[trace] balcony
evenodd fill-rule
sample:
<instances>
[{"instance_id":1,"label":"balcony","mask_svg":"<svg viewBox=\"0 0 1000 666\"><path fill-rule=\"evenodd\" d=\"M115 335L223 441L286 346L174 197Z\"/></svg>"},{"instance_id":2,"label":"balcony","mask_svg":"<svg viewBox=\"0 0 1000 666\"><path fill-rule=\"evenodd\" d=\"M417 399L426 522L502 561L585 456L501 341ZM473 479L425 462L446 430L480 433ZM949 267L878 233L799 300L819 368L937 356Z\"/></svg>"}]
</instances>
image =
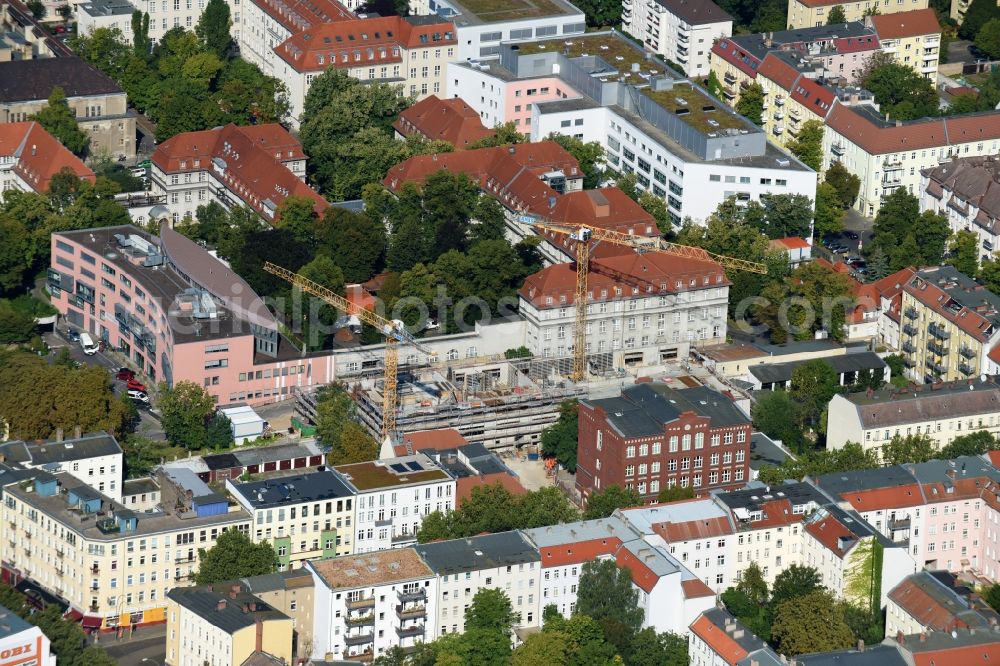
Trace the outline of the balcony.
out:
<instances>
[{"instance_id":1,"label":"balcony","mask_svg":"<svg viewBox=\"0 0 1000 666\"><path fill-rule=\"evenodd\" d=\"M373 631L362 634L351 634L345 635L345 642L347 646L361 645L373 643L374 637Z\"/></svg>"},{"instance_id":2,"label":"balcony","mask_svg":"<svg viewBox=\"0 0 1000 666\"><path fill-rule=\"evenodd\" d=\"M30 558L32 554L32 551L30 547L26 546L24 548L24 552L26 556Z\"/></svg>"},{"instance_id":3,"label":"balcony","mask_svg":"<svg viewBox=\"0 0 1000 666\"><path fill-rule=\"evenodd\" d=\"M391 540L391 544L396 544L407 543L416 541L416 533L402 533L392 535Z\"/></svg>"},{"instance_id":4,"label":"balcony","mask_svg":"<svg viewBox=\"0 0 1000 666\"><path fill-rule=\"evenodd\" d=\"M775 99L775 104L778 106L784 106L785 102L783 96L777 96Z\"/></svg>"},{"instance_id":5,"label":"balcony","mask_svg":"<svg viewBox=\"0 0 1000 666\"><path fill-rule=\"evenodd\" d=\"M784 118L784 112L780 109L776 109L773 114L773 118L776 120L780 120Z\"/></svg>"},{"instance_id":6,"label":"balcony","mask_svg":"<svg viewBox=\"0 0 1000 666\"><path fill-rule=\"evenodd\" d=\"M65 555L65 551L62 547L58 547L57 549L56 547L56 554L58 558L62 559Z\"/></svg>"},{"instance_id":7,"label":"balcony","mask_svg":"<svg viewBox=\"0 0 1000 666\"><path fill-rule=\"evenodd\" d=\"M973 359L977 356L976 351L963 345L959 350L959 354L965 358L969 359Z\"/></svg>"},{"instance_id":8,"label":"balcony","mask_svg":"<svg viewBox=\"0 0 1000 666\"><path fill-rule=\"evenodd\" d=\"M408 627L396 627L395 630L399 638L403 638L419 636L423 636L425 632L424 624L419 624Z\"/></svg>"},{"instance_id":9,"label":"balcony","mask_svg":"<svg viewBox=\"0 0 1000 666\"><path fill-rule=\"evenodd\" d=\"M17 528L17 524L16 522L12 520L13 521L9 521L9 525L11 530L16 530Z\"/></svg>"},{"instance_id":10,"label":"balcony","mask_svg":"<svg viewBox=\"0 0 1000 666\"><path fill-rule=\"evenodd\" d=\"M958 367L960 372L965 375L968 376L975 374L976 370L975 366L965 362L961 362Z\"/></svg>"},{"instance_id":11,"label":"balcony","mask_svg":"<svg viewBox=\"0 0 1000 666\"><path fill-rule=\"evenodd\" d=\"M353 654L345 654L345 659L351 661L357 661L363 663L372 663L374 659L374 655L372 651L368 651L363 653Z\"/></svg>"},{"instance_id":12,"label":"balcony","mask_svg":"<svg viewBox=\"0 0 1000 666\"><path fill-rule=\"evenodd\" d=\"M100 568L98 564L94 564L91 568L91 572L94 574L98 574L100 572Z\"/></svg>"},{"instance_id":13,"label":"balcony","mask_svg":"<svg viewBox=\"0 0 1000 666\"><path fill-rule=\"evenodd\" d=\"M349 599L345 601L346 605L349 610L355 610L365 608L374 607L375 603L375 597L362 597L355 599Z\"/></svg>"},{"instance_id":14,"label":"balcony","mask_svg":"<svg viewBox=\"0 0 1000 666\"><path fill-rule=\"evenodd\" d=\"M903 170L903 165L901 159L898 157L891 157L887 158L883 164L883 169L887 171L898 170Z\"/></svg>"},{"instance_id":15,"label":"balcony","mask_svg":"<svg viewBox=\"0 0 1000 666\"><path fill-rule=\"evenodd\" d=\"M404 604L409 602L424 601L426 600L426 592L424 588L418 588L417 590L408 592L401 590L397 591L397 596L400 602Z\"/></svg>"},{"instance_id":16,"label":"balcony","mask_svg":"<svg viewBox=\"0 0 1000 666\"><path fill-rule=\"evenodd\" d=\"M406 608L402 605L396 605L396 614L398 618L403 620L412 619L417 619L426 617L426 607L422 605L414 607Z\"/></svg>"},{"instance_id":17,"label":"balcony","mask_svg":"<svg viewBox=\"0 0 1000 666\"><path fill-rule=\"evenodd\" d=\"M724 76L724 80L726 84L730 84L731 85L736 83L737 79L734 74L730 72L726 72Z\"/></svg>"},{"instance_id":18,"label":"balcony","mask_svg":"<svg viewBox=\"0 0 1000 666\"><path fill-rule=\"evenodd\" d=\"M89 608L90 612L91 612L95 613L99 611L99 607L98 604L91 604Z\"/></svg>"},{"instance_id":19,"label":"balcony","mask_svg":"<svg viewBox=\"0 0 1000 666\"><path fill-rule=\"evenodd\" d=\"M939 375L946 374L948 370L948 367L946 363L940 363L929 360L925 361L925 367L930 370L931 370Z\"/></svg>"},{"instance_id":20,"label":"balcony","mask_svg":"<svg viewBox=\"0 0 1000 666\"><path fill-rule=\"evenodd\" d=\"M927 343L927 350L938 357L947 355L947 349L943 345L933 342Z\"/></svg>"},{"instance_id":21,"label":"balcony","mask_svg":"<svg viewBox=\"0 0 1000 666\"><path fill-rule=\"evenodd\" d=\"M931 323L928 327L928 332L933 336L941 340L946 341L950 339L950 333L942 327Z\"/></svg>"},{"instance_id":22,"label":"balcony","mask_svg":"<svg viewBox=\"0 0 1000 666\"><path fill-rule=\"evenodd\" d=\"M354 616L348 615L345 621L348 626L365 626L374 625L375 619L374 613L361 616Z\"/></svg>"},{"instance_id":23,"label":"balcony","mask_svg":"<svg viewBox=\"0 0 1000 666\"><path fill-rule=\"evenodd\" d=\"M677 33L677 38L680 43L682 43L687 44L689 41L689 37L686 35L682 33ZM728 77L732 75L727 73L726 76Z\"/></svg>"},{"instance_id":24,"label":"balcony","mask_svg":"<svg viewBox=\"0 0 1000 666\"><path fill-rule=\"evenodd\" d=\"M91 590L95 591L99 590L99 584L93 581L90 587Z\"/></svg>"},{"instance_id":25,"label":"balcony","mask_svg":"<svg viewBox=\"0 0 1000 666\"><path fill-rule=\"evenodd\" d=\"M31 540L33 537L32 533L29 530L25 529L24 536L25 539Z\"/></svg>"},{"instance_id":26,"label":"balcony","mask_svg":"<svg viewBox=\"0 0 1000 666\"><path fill-rule=\"evenodd\" d=\"M57 567L56 566L55 571L56 575L61 578L62 577L63 577L65 573L64 569Z\"/></svg>"},{"instance_id":27,"label":"balcony","mask_svg":"<svg viewBox=\"0 0 1000 666\"><path fill-rule=\"evenodd\" d=\"M845 147L839 143L835 143L831 145L831 151L835 156L842 157L845 153Z\"/></svg>"},{"instance_id":28,"label":"balcony","mask_svg":"<svg viewBox=\"0 0 1000 666\"><path fill-rule=\"evenodd\" d=\"M914 336L917 334L918 330L914 325L910 324L903 325L903 333L909 336Z\"/></svg>"},{"instance_id":29,"label":"balcony","mask_svg":"<svg viewBox=\"0 0 1000 666\"><path fill-rule=\"evenodd\" d=\"M905 317L912 320L916 320L918 317L918 313L914 307L910 306L905 309L903 313Z\"/></svg>"},{"instance_id":30,"label":"balcony","mask_svg":"<svg viewBox=\"0 0 1000 666\"><path fill-rule=\"evenodd\" d=\"M917 365L916 360L913 359L909 357L905 357L904 360L904 365L909 368L913 368Z\"/></svg>"},{"instance_id":31,"label":"balcony","mask_svg":"<svg viewBox=\"0 0 1000 666\"><path fill-rule=\"evenodd\" d=\"M779 136L784 133L784 127L780 125L773 127L773 133L777 136Z\"/></svg>"},{"instance_id":32,"label":"balcony","mask_svg":"<svg viewBox=\"0 0 1000 666\"><path fill-rule=\"evenodd\" d=\"M916 348L911 342L907 342L903 344L901 348L903 352L908 354L912 354L916 352Z\"/></svg>"}]
</instances>

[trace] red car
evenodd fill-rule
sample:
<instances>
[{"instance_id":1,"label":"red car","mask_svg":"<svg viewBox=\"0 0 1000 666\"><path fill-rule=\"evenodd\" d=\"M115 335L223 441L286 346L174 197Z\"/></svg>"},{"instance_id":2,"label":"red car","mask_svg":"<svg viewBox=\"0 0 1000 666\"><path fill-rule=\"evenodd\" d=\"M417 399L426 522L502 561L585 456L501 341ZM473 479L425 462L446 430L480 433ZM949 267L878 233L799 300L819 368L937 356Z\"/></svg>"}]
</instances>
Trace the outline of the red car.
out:
<instances>
[{"instance_id":1,"label":"red car","mask_svg":"<svg viewBox=\"0 0 1000 666\"><path fill-rule=\"evenodd\" d=\"M124 381L133 380L135 377L135 372L128 368L122 367L117 371L116 376L115 374L116 379Z\"/></svg>"},{"instance_id":2,"label":"red car","mask_svg":"<svg viewBox=\"0 0 1000 666\"><path fill-rule=\"evenodd\" d=\"M137 380L133 378L127 380L127 389L141 391L145 392L147 390L146 386Z\"/></svg>"}]
</instances>

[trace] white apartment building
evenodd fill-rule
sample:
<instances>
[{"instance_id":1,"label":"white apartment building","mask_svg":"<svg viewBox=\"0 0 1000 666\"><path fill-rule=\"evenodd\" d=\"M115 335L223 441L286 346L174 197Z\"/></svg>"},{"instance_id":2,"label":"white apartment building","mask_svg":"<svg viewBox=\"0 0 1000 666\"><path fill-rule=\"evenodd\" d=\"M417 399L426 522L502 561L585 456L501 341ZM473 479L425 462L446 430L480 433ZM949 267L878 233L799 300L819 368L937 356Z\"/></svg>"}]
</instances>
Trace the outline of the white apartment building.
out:
<instances>
[{"instance_id":1,"label":"white apartment building","mask_svg":"<svg viewBox=\"0 0 1000 666\"><path fill-rule=\"evenodd\" d=\"M441 635L465 631L465 611L479 590L486 589L500 589L508 596L513 611L521 617L516 627L537 627L541 625L541 565L539 551L518 530L463 539L443 541L415 546L416 552L438 577L437 589L436 616L428 619Z\"/></svg>"},{"instance_id":2,"label":"white apartment building","mask_svg":"<svg viewBox=\"0 0 1000 666\"><path fill-rule=\"evenodd\" d=\"M121 31L124 40L128 45L133 42L132 13L137 10L149 14L149 37L153 43L158 42L166 32L174 28L180 27L190 32L194 30L205 7L206 0L136 0L132 3L128 0L88 0L76 5L76 14L78 34L87 36L100 28L116 28ZM240 0L233 0L229 3L234 25L239 22Z\"/></svg>"},{"instance_id":3,"label":"white apartment building","mask_svg":"<svg viewBox=\"0 0 1000 666\"><path fill-rule=\"evenodd\" d=\"M775 664L779 663L778 658L765 643L724 608L713 608L702 613L691 626L688 647L689 666L731 666L735 663L742 663L746 656L762 651L773 657ZM771 661L764 659L745 662L767 664Z\"/></svg>"},{"instance_id":4,"label":"white apartment building","mask_svg":"<svg viewBox=\"0 0 1000 666\"><path fill-rule=\"evenodd\" d=\"M686 358L692 345L718 344L725 341L729 282L720 266L714 263L652 253L629 253L593 258L588 284L587 352L597 366L618 367L658 363L671 358ZM567 355L573 346L576 276L572 263L550 265L529 277L519 291L519 311L526 323L525 345L537 356L560 357Z\"/></svg>"},{"instance_id":5,"label":"white apartment building","mask_svg":"<svg viewBox=\"0 0 1000 666\"><path fill-rule=\"evenodd\" d=\"M569 40L507 45L501 49L499 63L457 62L448 65L448 96L460 97L479 113L486 126L512 121L535 142L557 132L600 143L606 152L606 163L616 171L635 174L639 187L665 200L672 221L679 226L686 217L703 222L725 199L734 196L741 201L759 200L761 194L784 193L815 197L816 173L767 141L764 133L689 81L676 79L661 60L651 57L616 33L594 33Z\"/></svg>"},{"instance_id":6,"label":"white apartment building","mask_svg":"<svg viewBox=\"0 0 1000 666\"><path fill-rule=\"evenodd\" d=\"M710 70L709 60L712 47L716 40L732 36L733 18L710 0L695 1L687 0L622 0L622 29L637 38L646 48L679 65L686 76L697 77L707 76Z\"/></svg>"},{"instance_id":7,"label":"white apartment building","mask_svg":"<svg viewBox=\"0 0 1000 666\"><path fill-rule=\"evenodd\" d=\"M922 170L919 192L921 213L928 210L946 216L953 232L968 231L976 235L981 260L991 259L996 248L1000 248L1000 161L995 154L982 157L956 158Z\"/></svg>"},{"instance_id":8,"label":"white apartment building","mask_svg":"<svg viewBox=\"0 0 1000 666\"><path fill-rule=\"evenodd\" d=\"M58 429L54 439L43 442L8 441L0 445L0 455L6 463L16 463L26 469L36 469L55 474L62 472L69 474L82 483L117 502L122 501L122 481L124 474L124 453L114 436L105 431L83 434L78 427L72 438L64 438L64 430Z\"/></svg>"},{"instance_id":9,"label":"white apartment building","mask_svg":"<svg viewBox=\"0 0 1000 666\"><path fill-rule=\"evenodd\" d=\"M167 592L174 587L188 585L198 566L199 549L210 549L223 531L236 528L246 533L250 530L250 516L238 507L230 507L224 498L212 496L190 502L182 508L137 514L64 473L53 475L39 470L33 480L3 487L2 519L4 548L3 567L19 577L29 577L83 615L83 627L111 629L164 621Z\"/></svg>"},{"instance_id":10,"label":"white apartment building","mask_svg":"<svg viewBox=\"0 0 1000 666\"><path fill-rule=\"evenodd\" d=\"M334 468L354 496L355 508L353 546L353 553L364 553L412 545L416 542L416 535L424 518L434 511L447 512L455 508L456 496L456 481L434 461L423 453L413 455L339 466Z\"/></svg>"},{"instance_id":11,"label":"white apartment building","mask_svg":"<svg viewBox=\"0 0 1000 666\"><path fill-rule=\"evenodd\" d=\"M42 193L47 191L52 178L60 169L69 168L80 178L93 183L96 179L94 173L79 159L63 146L37 122L32 121L0 123L0 192L11 190Z\"/></svg>"},{"instance_id":12,"label":"white apartment building","mask_svg":"<svg viewBox=\"0 0 1000 666\"><path fill-rule=\"evenodd\" d=\"M337 659L376 658L394 645L407 648L421 642L428 642L436 638L435 626L427 621L437 616L438 578L412 547L307 562L305 566L314 578L314 631L312 657L320 660L330 653Z\"/></svg>"},{"instance_id":13,"label":"white apartment building","mask_svg":"<svg viewBox=\"0 0 1000 666\"><path fill-rule=\"evenodd\" d=\"M353 549L354 525L354 495L339 475L331 470L313 472L262 481L239 483L227 479L226 487L231 495L253 518L252 538L256 542L271 542L279 558L279 570L301 568L302 561L350 554Z\"/></svg>"},{"instance_id":14,"label":"white apartment building","mask_svg":"<svg viewBox=\"0 0 1000 666\"><path fill-rule=\"evenodd\" d=\"M890 442L893 437L920 434L932 438L940 449L957 437L981 430L995 434L1000 432L1000 386L991 378L984 380L976 379L929 385L905 392L894 389L879 390L869 397L863 394L836 395L829 404L828 447L841 449L847 442L857 442L867 449L879 449Z\"/></svg>"}]
</instances>

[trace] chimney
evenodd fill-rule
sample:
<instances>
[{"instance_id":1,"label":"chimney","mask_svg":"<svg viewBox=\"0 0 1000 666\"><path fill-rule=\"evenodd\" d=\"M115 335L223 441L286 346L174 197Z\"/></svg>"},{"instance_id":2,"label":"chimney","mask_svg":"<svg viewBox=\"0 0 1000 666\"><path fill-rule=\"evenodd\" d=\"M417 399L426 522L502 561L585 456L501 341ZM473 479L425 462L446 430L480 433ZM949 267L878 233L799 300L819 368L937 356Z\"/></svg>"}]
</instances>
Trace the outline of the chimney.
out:
<instances>
[{"instance_id":1,"label":"chimney","mask_svg":"<svg viewBox=\"0 0 1000 666\"><path fill-rule=\"evenodd\" d=\"M79 440L82 436L82 426L77 424L74 428L74 438Z\"/></svg>"},{"instance_id":2,"label":"chimney","mask_svg":"<svg viewBox=\"0 0 1000 666\"><path fill-rule=\"evenodd\" d=\"M226 609L227 603L225 599L220 599L217 604L217 608L216 606L217 611L223 611Z\"/></svg>"},{"instance_id":3,"label":"chimney","mask_svg":"<svg viewBox=\"0 0 1000 666\"><path fill-rule=\"evenodd\" d=\"M947 471L946 469L946 474L950 479L954 480L956 476L956 473L954 469L948 469Z\"/></svg>"},{"instance_id":4,"label":"chimney","mask_svg":"<svg viewBox=\"0 0 1000 666\"><path fill-rule=\"evenodd\" d=\"M56 431L56 442L63 442L64 440L64 430L61 428L57 428Z\"/></svg>"},{"instance_id":5,"label":"chimney","mask_svg":"<svg viewBox=\"0 0 1000 666\"><path fill-rule=\"evenodd\" d=\"M904 636L902 631L901 630L897 630L896 638L896 642L901 645L904 643Z\"/></svg>"},{"instance_id":6,"label":"chimney","mask_svg":"<svg viewBox=\"0 0 1000 666\"><path fill-rule=\"evenodd\" d=\"M256 620L255 627L256 632L255 641L255 648L257 652L263 652L263 621L259 616Z\"/></svg>"},{"instance_id":7,"label":"chimney","mask_svg":"<svg viewBox=\"0 0 1000 666\"><path fill-rule=\"evenodd\" d=\"M924 643L926 640L926 634L925 632L921 632L919 636L919 642Z\"/></svg>"}]
</instances>

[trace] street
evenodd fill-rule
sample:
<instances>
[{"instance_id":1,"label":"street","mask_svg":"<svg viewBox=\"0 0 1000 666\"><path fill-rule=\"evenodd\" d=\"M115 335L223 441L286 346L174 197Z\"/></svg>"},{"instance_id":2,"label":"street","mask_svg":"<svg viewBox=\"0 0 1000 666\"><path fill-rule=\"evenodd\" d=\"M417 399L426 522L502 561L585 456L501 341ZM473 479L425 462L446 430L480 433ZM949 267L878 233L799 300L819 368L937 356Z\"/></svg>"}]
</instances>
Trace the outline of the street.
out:
<instances>
[{"instance_id":1,"label":"street","mask_svg":"<svg viewBox=\"0 0 1000 666\"><path fill-rule=\"evenodd\" d=\"M117 640L114 633L105 633L98 636L97 644L102 646L110 656L116 660L122 666L131 666L150 665L163 666L166 655L166 626L161 624L150 627L139 628L131 638Z\"/></svg>"}]
</instances>

